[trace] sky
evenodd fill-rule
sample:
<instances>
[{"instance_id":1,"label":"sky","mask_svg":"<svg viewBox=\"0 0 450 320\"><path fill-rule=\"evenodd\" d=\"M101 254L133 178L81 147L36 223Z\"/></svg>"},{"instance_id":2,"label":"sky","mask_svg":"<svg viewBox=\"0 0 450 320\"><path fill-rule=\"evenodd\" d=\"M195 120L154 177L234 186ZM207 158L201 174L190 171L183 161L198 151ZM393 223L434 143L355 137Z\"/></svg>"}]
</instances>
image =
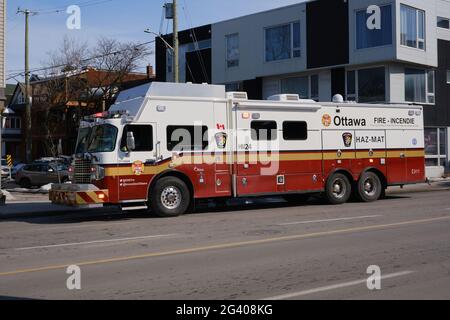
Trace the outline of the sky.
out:
<instances>
[{"instance_id":1,"label":"sky","mask_svg":"<svg viewBox=\"0 0 450 320\"><path fill-rule=\"evenodd\" d=\"M131 41L140 43L153 40L154 36L143 32L146 28L158 33L160 29L163 6L166 0L7 0L6 64L7 78L22 71L24 64L24 16L16 13L18 8L26 8L39 13L30 17L30 68L35 69L46 65L49 53L56 50L61 44L65 36L80 42L87 42L92 46L99 37L113 38L123 42ZM180 30L237 17L244 15L302 2L302 0L179 0L179 18ZM65 10L71 5L79 5L81 9L81 28L77 30L69 30L65 24L69 16ZM162 29L162 33L171 32L171 23L166 20ZM148 57L148 63L154 64L154 56ZM7 79L7 83L14 83L15 79Z\"/></svg>"}]
</instances>

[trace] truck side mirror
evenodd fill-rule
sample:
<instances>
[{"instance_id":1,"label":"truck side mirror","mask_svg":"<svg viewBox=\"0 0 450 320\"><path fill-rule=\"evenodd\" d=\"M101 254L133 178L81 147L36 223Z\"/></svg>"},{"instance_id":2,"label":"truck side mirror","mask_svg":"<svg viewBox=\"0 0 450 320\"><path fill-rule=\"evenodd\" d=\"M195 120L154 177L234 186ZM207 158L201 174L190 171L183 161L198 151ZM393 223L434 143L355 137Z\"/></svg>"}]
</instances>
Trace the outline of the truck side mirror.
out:
<instances>
[{"instance_id":1,"label":"truck side mirror","mask_svg":"<svg viewBox=\"0 0 450 320\"><path fill-rule=\"evenodd\" d=\"M127 132L127 148L130 152L131 151L135 150L136 146L135 145L135 140L133 132Z\"/></svg>"}]
</instances>

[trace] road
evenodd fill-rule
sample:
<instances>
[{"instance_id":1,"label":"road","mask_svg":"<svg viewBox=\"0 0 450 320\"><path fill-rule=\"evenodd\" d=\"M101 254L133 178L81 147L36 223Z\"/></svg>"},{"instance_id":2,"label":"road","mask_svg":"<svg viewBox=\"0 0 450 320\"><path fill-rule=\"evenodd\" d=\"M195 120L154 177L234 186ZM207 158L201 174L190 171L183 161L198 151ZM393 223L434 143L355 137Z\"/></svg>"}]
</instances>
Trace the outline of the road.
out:
<instances>
[{"instance_id":1,"label":"road","mask_svg":"<svg viewBox=\"0 0 450 320\"><path fill-rule=\"evenodd\" d=\"M141 211L125 215L121 214L83 215L11 220L0 222L0 299L28 298L33 299L309 299L450 299L450 199L448 190L437 190L430 192L406 192L390 194L386 200L368 204L354 202L339 206L325 205L314 199L303 205L292 205L275 198L251 204L229 203L223 208L206 204L197 213L171 219L151 218ZM81 290L67 290L66 281L69 276L66 271L68 265L78 265L81 270ZM369 290L366 285L367 267L377 265L381 271L381 290Z\"/></svg>"}]
</instances>

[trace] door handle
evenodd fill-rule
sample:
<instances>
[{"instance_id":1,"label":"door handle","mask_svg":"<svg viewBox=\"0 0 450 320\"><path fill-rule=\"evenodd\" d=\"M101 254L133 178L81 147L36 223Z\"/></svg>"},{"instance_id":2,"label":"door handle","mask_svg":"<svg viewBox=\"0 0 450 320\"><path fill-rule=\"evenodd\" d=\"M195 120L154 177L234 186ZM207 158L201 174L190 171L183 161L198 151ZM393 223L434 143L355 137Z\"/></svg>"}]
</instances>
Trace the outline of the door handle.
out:
<instances>
[{"instance_id":1,"label":"door handle","mask_svg":"<svg viewBox=\"0 0 450 320\"><path fill-rule=\"evenodd\" d=\"M402 159L406 158L406 157L405 153L400 153L400 158Z\"/></svg>"}]
</instances>

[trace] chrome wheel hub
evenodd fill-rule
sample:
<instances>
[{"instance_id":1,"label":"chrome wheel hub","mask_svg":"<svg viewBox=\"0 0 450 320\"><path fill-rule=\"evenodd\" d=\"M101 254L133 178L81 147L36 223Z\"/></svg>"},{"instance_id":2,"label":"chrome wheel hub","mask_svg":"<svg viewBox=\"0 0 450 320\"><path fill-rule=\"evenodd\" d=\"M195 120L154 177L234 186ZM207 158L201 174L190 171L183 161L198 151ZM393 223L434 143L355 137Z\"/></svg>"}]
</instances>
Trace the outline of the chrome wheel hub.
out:
<instances>
[{"instance_id":1,"label":"chrome wheel hub","mask_svg":"<svg viewBox=\"0 0 450 320\"><path fill-rule=\"evenodd\" d=\"M373 196L376 192L377 191L375 185L375 184L373 180L369 178L364 183L364 190L365 194L369 196Z\"/></svg>"},{"instance_id":2,"label":"chrome wheel hub","mask_svg":"<svg viewBox=\"0 0 450 320\"><path fill-rule=\"evenodd\" d=\"M342 198L345 196L346 192L346 188L345 184L342 180L338 179L334 181L333 186L333 195L337 198Z\"/></svg>"},{"instance_id":3,"label":"chrome wheel hub","mask_svg":"<svg viewBox=\"0 0 450 320\"><path fill-rule=\"evenodd\" d=\"M164 189L161 194L161 202L164 207L170 210L173 210L179 207L182 199L180 190L174 186L170 186L165 188Z\"/></svg>"}]
</instances>

